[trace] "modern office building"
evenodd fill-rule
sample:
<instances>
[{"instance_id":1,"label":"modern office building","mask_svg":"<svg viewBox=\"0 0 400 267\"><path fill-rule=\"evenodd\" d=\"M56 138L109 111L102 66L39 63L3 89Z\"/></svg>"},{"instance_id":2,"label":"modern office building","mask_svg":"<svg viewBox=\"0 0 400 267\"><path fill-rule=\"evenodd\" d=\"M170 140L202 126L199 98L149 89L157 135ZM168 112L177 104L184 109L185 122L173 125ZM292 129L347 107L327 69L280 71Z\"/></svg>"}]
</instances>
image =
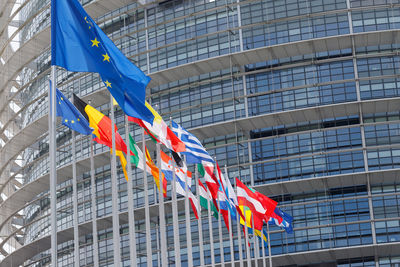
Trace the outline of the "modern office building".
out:
<instances>
[{"instance_id":1,"label":"modern office building","mask_svg":"<svg viewBox=\"0 0 400 267\"><path fill-rule=\"evenodd\" d=\"M83 6L128 58L152 78L147 91L148 100L168 122L171 117L198 137L222 167L226 165L231 182L236 177L277 201L280 208L294 217L294 234L288 234L278 227L269 227L273 266L400 266L400 0L169 0L165 1L83 0ZM50 0L0 0L0 143L0 240L1 266L50 266L50 230L48 108L48 82L50 70ZM231 260L230 239L226 229L219 233L217 220L212 218L213 242L211 247L207 211L202 212L202 243L199 237L198 222L191 212L191 246L188 251L185 219L183 205L179 205L179 233L173 231L170 192L165 200L166 234L160 231L159 201L153 180L149 177L148 191L144 192L143 175L140 170L133 169L133 198L135 222L129 221L127 184L118 166L118 207L112 208L111 164L109 149L105 146L94 143L95 184L92 184L89 136L76 135L75 146L78 197L74 197L72 163L72 132L60 124L57 130L57 200L58 266L74 266L74 230L79 233L79 266L130 266L129 225L135 224L137 263L145 267L149 259L146 235L152 239L150 250L152 266L160 266L162 253L166 252L170 267L176 264L174 237L180 237L180 262L185 267L190 257L195 265L211 265L212 255L218 265ZM107 115L110 111L109 94L97 74L72 73L58 68L57 85L70 98L73 91ZM241 261L248 264L243 234L240 245L237 228L233 227L234 255L237 265ZM121 263L114 263L112 214L119 218ZM116 107L116 122L120 133L125 139L125 124L123 112ZM149 196L150 232L146 232L144 195ZM256 250L251 237L251 267L262 253L262 247ZM139 144L142 132L136 125L130 124L130 130ZM166 235L167 251L161 251L160 237ZM264 246L264 256L268 264L268 249ZM92 216L92 203L95 203L96 216ZM91 233L95 222L97 235Z\"/></svg>"}]
</instances>

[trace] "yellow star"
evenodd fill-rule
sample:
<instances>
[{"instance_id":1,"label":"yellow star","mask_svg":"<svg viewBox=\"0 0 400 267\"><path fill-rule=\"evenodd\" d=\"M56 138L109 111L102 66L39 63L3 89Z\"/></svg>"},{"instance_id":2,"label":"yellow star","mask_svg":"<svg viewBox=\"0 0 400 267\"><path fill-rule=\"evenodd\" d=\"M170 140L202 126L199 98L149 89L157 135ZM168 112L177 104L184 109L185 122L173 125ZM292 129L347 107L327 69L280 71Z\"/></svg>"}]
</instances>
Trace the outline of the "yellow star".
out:
<instances>
[{"instance_id":1,"label":"yellow star","mask_svg":"<svg viewBox=\"0 0 400 267\"><path fill-rule=\"evenodd\" d=\"M71 120L71 123L74 123L74 120Z\"/></svg>"},{"instance_id":2,"label":"yellow star","mask_svg":"<svg viewBox=\"0 0 400 267\"><path fill-rule=\"evenodd\" d=\"M63 97L61 97L61 100L63 100Z\"/></svg>"},{"instance_id":3,"label":"yellow star","mask_svg":"<svg viewBox=\"0 0 400 267\"><path fill-rule=\"evenodd\" d=\"M65 122L68 122L68 119L65 119Z\"/></svg>"},{"instance_id":4,"label":"yellow star","mask_svg":"<svg viewBox=\"0 0 400 267\"><path fill-rule=\"evenodd\" d=\"M105 82L106 87L108 87L112 88L111 84L107 79Z\"/></svg>"},{"instance_id":5,"label":"yellow star","mask_svg":"<svg viewBox=\"0 0 400 267\"><path fill-rule=\"evenodd\" d=\"M80 118L77 118L77 121L80 121Z\"/></svg>"},{"instance_id":6,"label":"yellow star","mask_svg":"<svg viewBox=\"0 0 400 267\"><path fill-rule=\"evenodd\" d=\"M98 44L101 43L97 40L96 36L94 40L91 40L92 44L92 48L94 46L99 47Z\"/></svg>"},{"instance_id":7,"label":"yellow star","mask_svg":"<svg viewBox=\"0 0 400 267\"><path fill-rule=\"evenodd\" d=\"M108 54L106 52L106 54L101 56L103 56L103 61L107 61L110 62L110 58Z\"/></svg>"}]
</instances>

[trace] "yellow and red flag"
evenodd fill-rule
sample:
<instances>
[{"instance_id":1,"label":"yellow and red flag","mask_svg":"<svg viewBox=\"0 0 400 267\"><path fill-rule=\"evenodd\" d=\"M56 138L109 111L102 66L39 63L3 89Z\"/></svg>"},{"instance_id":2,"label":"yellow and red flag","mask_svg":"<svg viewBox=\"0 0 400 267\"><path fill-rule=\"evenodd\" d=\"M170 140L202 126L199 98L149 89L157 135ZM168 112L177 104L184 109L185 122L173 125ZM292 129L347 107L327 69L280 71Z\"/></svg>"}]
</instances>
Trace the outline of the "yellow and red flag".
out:
<instances>
[{"instance_id":1,"label":"yellow and red flag","mask_svg":"<svg viewBox=\"0 0 400 267\"><path fill-rule=\"evenodd\" d=\"M96 109L86 103L74 94L73 99L74 104L81 113L89 122L90 127L94 129L92 133L95 137L94 140L99 143L110 147L112 153L112 134L111 119ZM119 156L124 174L126 180L128 180L128 176L126 170L127 162L123 153L127 154L127 147L121 136L119 134L115 125L114 125L116 153L117 156Z\"/></svg>"}]
</instances>

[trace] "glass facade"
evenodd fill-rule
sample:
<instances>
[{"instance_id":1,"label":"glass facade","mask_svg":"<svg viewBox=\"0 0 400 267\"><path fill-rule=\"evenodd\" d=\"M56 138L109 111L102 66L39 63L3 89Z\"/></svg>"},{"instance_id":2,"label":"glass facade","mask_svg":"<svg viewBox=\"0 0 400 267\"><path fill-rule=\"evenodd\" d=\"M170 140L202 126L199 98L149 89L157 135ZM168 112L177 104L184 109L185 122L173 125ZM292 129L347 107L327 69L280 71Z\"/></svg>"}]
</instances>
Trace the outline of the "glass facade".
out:
<instances>
[{"instance_id":1,"label":"glass facade","mask_svg":"<svg viewBox=\"0 0 400 267\"><path fill-rule=\"evenodd\" d=\"M171 118L199 137L211 155L217 158L220 166L225 166L232 183L236 177L279 202L279 207L294 217L294 234L288 234L278 227L270 226L271 257L275 266L400 266L400 58L399 54L400 0L224 0L173 0L149 2L109 1L81 1L96 21L127 57L154 79L147 89L147 99L167 121ZM0 52L2 77L0 114L1 166L0 266L50 266L50 207L48 177L49 169L49 140L47 130L48 99L47 94L51 60L49 46L50 0L23 0L16 4L6 20L0 22L6 33L0 36L3 48ZM94 143L95 184L91 183L90 162L91 145L89 137L77 134L75 144L76 155L72 155L72 132L60 124L57 128L57 230L61 237L58 246L58 266L94 266L131 266L129 231L130 223L135 226L137 266L161 266L161 233L158 212L151 212L150 231L146 232L144 213L146 194L149 198L149 207L158 210L159 196L153 180L149 179L148 192L144 192L144 178L141 170L133 169L133 199L128 199L127 186L119 160L117 165L118 188L118 205L121 263L114 263L112 188L110 152L104 145ZM268 248L251 236L250 248L245 242L241 230L233 226L233 251L230 247L229 233L224 226L220 235L216 218L209 226L206 210L201 212L201 225L191 212L190 224L192 255L188 255L184 208L179 209L178 232L174 231L173 217L170 213L171 189L169 184L166 202L166 235L168 265L174 267L178 256L183 266L187 266L191 257L195 266L231 261L231 256L254 267L255 261L269 260ZM68 72L60 68L57 72L57 85L68 98L76 93L106 115L110 113L109 94L97 74ZM77 185L77 213L74 212L72 173L71 165L74 158L78 164ZM125 116L117 106L114 116L119 132L125 141ZM74 250L74 217L79 221L79 251ZM130 123L130 131L136 141L141 141L141 129ZM128 201L132 201L136 216L134 222L128 222ZM173 238L179 234L180 255L175 255ZM95 219L98 226L96 247L91 228ZM17 47L10 48L15 41L15 36L19 37ZM152 256L148 257L146 249L149 244ZM356 38L364 38L365 42L355 42ZM78 253L79 262L75 262L74 253ZM146 243L146 235L150 236L151 244ZM294 56L288 49L297 49ZM8 26L16 27L12 33Z\"/></svg>"}]
</instances>

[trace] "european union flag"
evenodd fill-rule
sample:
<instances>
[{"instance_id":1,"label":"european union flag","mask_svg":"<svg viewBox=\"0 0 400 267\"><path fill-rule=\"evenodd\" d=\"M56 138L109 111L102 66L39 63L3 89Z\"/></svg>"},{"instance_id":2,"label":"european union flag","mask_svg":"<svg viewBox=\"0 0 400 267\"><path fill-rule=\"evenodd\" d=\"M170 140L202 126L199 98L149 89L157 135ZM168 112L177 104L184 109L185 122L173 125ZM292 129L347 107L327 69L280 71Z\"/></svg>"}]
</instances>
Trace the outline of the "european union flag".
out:
<instances>
[{"instance_id":1,"label":"european union flag","mask_svg":"<svg viewBox=\"0 0 400 267\"><path fill-rule=\"evenodd\" d=\"M70 71L81 72L92 72L99 73L105 85L125 113L130 116L144 120L150 123L153 122L154 116L145 105L145 89L151 78L144 74L141 70L128 60L116 46L89 16L77 0L52 0L51 21L51 37L52 65L58 65Z\"/></svg>"},{"instance_id":2,"label":"european union flag","mask_svg":"<svg viewBox=\"0 0 400 267\"><path fill-rule=\"evenodd\" d=\"M62 117L62 124L84 135L89 135L92 133L93 129L89 127L89 123L86 119L68 99L56 88L56 115Z\"/></svg>"}]
</instances>

